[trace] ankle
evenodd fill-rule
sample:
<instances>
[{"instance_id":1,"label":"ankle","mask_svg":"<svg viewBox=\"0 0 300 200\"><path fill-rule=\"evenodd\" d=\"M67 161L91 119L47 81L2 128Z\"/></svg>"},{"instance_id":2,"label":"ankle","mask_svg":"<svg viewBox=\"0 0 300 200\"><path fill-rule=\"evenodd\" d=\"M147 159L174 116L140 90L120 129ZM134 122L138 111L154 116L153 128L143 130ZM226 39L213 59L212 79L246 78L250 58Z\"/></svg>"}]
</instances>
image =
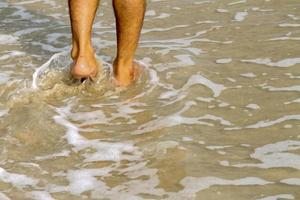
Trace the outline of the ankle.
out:
<instances>
[{"instance_id":1,"label":"ankle","mask_svg":"<svg viewBox=\"0 0 300 200\"><path fill-rule=\"evenodd\" d=\"M84 57L92 55L93 56L95 52L92 46L93 45L88 45L84 47L79 48L77 45L73 45L71 52L71 56L73 60L79 59L77 58L79 57Z\"/></svg>"},{"instance_id":2,"label":"ankle","mask_svg":"<svg viewBox=\"0 0 300 200\"><path fill-rule=\"evenodd\" d=\"M116 70L120 70L124 69L125 70L132 69L133 65L133 58L119 58L117 57L114 61L114 65Z\"/></svg>"},{"instance_id":3,"label":"ankle","mask_svg":"<svg viewBox=\"0 0 300 200\"><path fill-rule=\"evenodd\" d=\"M133 61L134 61L134 57L130 56L123 56L117 55L115 59L115 62L121 65L132 65Z\"/></svg>"},{"instance_id":4,"label":"ankle","mask_svg":"<svg viewBox=\"0 0 300 200\"><path fill-rule=\"evenodd\" d=\"M72 46L71 54L71 58L74 60L77 58L78 52L77 48L73 47Z\"/></svg>"},{"instance_id":5,"label":"ankle","mask_svg":"<svg viewBox=\"0 0 300 200\"><path fill-rule=\"evenodd\" d=\"M125 77L130 76L131 72L132 74L133 68L133 61L129 60L120 60L116 59L114 62L113 71L114 69L114 75L117 77Z\"/></svg>"}]
</instances>

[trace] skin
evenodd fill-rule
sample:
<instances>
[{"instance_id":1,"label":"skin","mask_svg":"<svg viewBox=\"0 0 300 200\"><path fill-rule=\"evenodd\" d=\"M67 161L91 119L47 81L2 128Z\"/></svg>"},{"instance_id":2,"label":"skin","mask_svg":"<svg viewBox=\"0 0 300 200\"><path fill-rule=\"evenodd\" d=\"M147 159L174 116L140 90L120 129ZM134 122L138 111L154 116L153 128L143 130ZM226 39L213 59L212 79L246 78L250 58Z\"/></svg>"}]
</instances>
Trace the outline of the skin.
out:
<instances>
[{"instance_id":1,"label":"skin","mask_svg":"<svg viewBox=\"0 0 300 200\"><path fill-rule=\"evenodd\" d=\"M139 68L138 63L134 62L134 56L137 48L145 14L146 2L145 0L113 0L113 6L116 20L117 42L117 54L114 63L114 77L118 86L126 86L131 85L138 76ZM99 0L69 0L69 8L72 32L72 47L71 56L74 61L74 63L71 69L71 73L74 78L79 79L91 77L95 77L98 72L97 62L95 58L94 51L91 40L92 31L92 27L99 2Z\"/></svg>"}]
</instances>

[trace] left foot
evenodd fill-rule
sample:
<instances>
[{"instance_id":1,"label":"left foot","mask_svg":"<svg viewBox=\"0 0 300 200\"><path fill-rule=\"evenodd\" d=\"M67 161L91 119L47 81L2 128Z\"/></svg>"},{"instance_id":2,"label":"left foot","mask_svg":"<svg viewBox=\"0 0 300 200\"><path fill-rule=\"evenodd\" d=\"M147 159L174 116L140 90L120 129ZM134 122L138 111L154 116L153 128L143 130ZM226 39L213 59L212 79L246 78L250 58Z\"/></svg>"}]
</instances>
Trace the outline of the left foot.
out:
<instances>
[{"instance_id":1,"label":"left foot","mask_svg":"<svg viewBox=\"0 0 300 200\"><path fill-rule=\"evenodd\" d=\"M71 74L75 79L92 78L96 76L98 72L98 68L96 59L94 53L94 52L91 47L90 50L86 50L84 54L82 52L81 54L77 53L76 49L73 49L71 55L74 61L73 65L71 68ZM80 55L75 55L78 54Z\"/></svg>"}]
</instances>

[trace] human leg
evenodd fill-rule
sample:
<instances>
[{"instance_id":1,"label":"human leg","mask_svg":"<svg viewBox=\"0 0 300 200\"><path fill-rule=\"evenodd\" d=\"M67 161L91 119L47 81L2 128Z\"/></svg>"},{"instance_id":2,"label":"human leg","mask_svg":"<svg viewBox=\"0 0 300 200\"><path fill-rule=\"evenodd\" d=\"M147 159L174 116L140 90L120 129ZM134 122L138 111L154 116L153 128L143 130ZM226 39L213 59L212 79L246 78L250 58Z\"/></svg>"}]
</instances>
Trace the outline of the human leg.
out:
<instances>
[{"instance_id":1,"label":"human leg","mask_svg":"<svg viewBox=\"0 0 300 200\"><path fill-rule=\"evenodd\" d=\"M134 80L137 73L138 68L138 64L134 62L134 55L137 48L144 17L146 5L146 0L113 0L113 5L116 19L117 35L117 54L114 63L114 75L116 80L119 85L123 86L127 86L131 84Z\"/></svg>"},{"instance_id":2,"label":"human leg","mask_svg":"<svg viewBox=\"0 0 300 200\"><path fill-rule=\"evenodd\" d=\"M94 53L91 40L92 31L92 27L95 16L99 2L99 0L69 0L69 8L71 24L72 32L72 46L71 56L74 61L74 63L71 69L71 74L76 78L81 78L92 77L97 74L97 64Z\"/></svg>"}]
</instances>

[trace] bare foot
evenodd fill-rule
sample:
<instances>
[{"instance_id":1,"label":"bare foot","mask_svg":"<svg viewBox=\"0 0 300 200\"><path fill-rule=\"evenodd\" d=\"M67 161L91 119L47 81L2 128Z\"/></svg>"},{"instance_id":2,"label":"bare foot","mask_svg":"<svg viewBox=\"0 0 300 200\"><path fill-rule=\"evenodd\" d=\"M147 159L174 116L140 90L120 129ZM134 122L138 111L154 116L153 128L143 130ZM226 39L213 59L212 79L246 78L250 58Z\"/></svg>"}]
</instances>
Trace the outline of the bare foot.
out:
<instances>
[{"instance_id":1,"label":"bare foot","mask_svg":"<svg viewBox=\"0 0 300 200\"><path fill-rule=\"evenodd\" d=\"M98 72L97 62L95 57L94 52L91 48L91 50L87 50L86 53L80 53L82 54L77 53L77 52L76 48L73 48L71 53L72 59L73 57L74 62L71 68L71 74L75 79L92 78L96 76Z\"/></svg>"},{"instance_id":2,"label":"bare foot","mask_svg":"<svg viewBox=\"0 0 300 200\"><path fill-rule=\"evenodd\" d=\"M128 86L132 84L137 80L140 75L141 71L141 65L139 62L135 61L133 63L129 64L121 64L115 60L114 65L114 72L115 84L118 86L124 86L124 87Z\"/></svg>"}]
</instances>

